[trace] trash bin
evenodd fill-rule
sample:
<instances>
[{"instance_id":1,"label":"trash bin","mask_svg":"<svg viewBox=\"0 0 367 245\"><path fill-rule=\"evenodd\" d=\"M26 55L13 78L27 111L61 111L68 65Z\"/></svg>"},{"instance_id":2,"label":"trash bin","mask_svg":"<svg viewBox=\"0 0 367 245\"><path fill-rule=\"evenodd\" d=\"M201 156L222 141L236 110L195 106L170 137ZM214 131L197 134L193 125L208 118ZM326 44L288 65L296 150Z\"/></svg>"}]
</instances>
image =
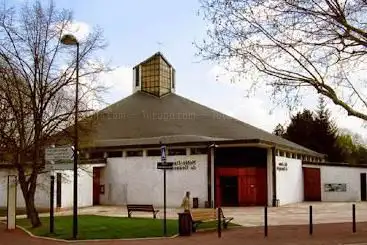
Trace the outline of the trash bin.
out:
<instances>
[{"instance_id":1,"label":"trash bin","mask_svg":"<svg viewBox=\"0 0 367 245\"><path fill-rule=\"evenodd\" d=\"M193 200L193 208L198 208L199 204L198 205L199 202L198 197L194 197Z\"/></svg>"},{"instance_id":2,"label":"trash bin","mask_svg":"<svg viewBox=\"0 0 367 245\"><path fill-rule=\"evenodd\" d=\"M181 213L178 213L179 217L178 221L179 223L179 235L182 236L191 236L192 232L192 223L191 216L189 212L185 212Z\"/></svg>"}]
</instances>

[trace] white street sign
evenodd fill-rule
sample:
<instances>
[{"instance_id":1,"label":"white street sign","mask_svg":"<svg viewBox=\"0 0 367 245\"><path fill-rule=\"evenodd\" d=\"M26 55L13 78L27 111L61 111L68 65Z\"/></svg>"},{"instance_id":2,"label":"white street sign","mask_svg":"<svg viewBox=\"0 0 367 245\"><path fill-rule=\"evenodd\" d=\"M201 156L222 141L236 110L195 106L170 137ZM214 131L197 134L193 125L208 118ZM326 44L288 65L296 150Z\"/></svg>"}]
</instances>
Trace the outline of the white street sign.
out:
<instances>
[{"instance_id":1,"label":"white street sign","mask_svg":"<svg viewBox=\"0 0 367 245\"><path fill-rule=\"evenodd\" d=\"M56 161L65 160L69 160L73 159L73 154L74 154L72 149L69 145L68 147L60 147L50 148L46 148L45 153L45 160L48 161Z\"/></svg>"},{"instance_id":2,"label":"white street sign","mask_svg":"<svg viewBox=\"0 0 367 245\"><path fill-rule=\"evenodd\" d=\"M65 164L46 164L45 167L45 171L60 170L72 170L74 166L74 164L72 163L67 163Z\"/></svg>"},{"instance_id":3,"label":"white street sign","mask_svg":"<svg viewBox=\"0 0 367 245\"><path fill-rule=\"evenodd\" d=\"M161 161L164 162L166 161L166 146L164 145L162 146L161 147Z\"/></svg>"}]
</instances>

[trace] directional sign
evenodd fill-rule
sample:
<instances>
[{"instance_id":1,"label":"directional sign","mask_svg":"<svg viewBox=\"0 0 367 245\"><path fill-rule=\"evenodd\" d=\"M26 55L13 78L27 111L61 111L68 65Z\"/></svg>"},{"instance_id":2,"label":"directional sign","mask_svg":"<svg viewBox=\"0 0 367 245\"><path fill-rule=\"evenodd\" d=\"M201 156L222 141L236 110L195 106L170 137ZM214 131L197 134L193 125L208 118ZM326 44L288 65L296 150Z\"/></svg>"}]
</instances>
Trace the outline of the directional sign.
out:
<instances>
[{"instance_id":1,"label":"directional sign","mask_svg":"<svg viewBox=\"0 0 367 245\"><path fill-rule=\"evenodd\" d=\"M60 147L50 148L46 148L45 153L45 160L50 161L58 161L63 160L65 161L73 159L73 154L74 154L72 149L69 145L68 147Z\"/></svg>"},{"instance_id":2,"label":"directional sign","mask_svg":"<svg viewBox=\"0 0 367 245\"><path fill-rule=\"evenodd\" d=\"M68 163L64 164L46 164L45 167L45 171L62 170L73 170L74 164L72 163Z\"/></svg>"},{"instance_id":3,"label":"directional sign","mask_svg":"<svg viewBox=\"0 0 367 245\"><path fill-rule=\"evenodd\" d=\"M164 145L162 146L161 147L161 161L164 162L166 161L166 146Z\"/></svg>"},{"instance_id":4,"label":"directional sign","mask_svg":"<svg viewBox=\"0 0 367 245\"><path fill-rule=\"evenodd\" d=\"M167 169L172 170L173 168L173 162L158 162L157 165L157 169Z\"/></svg>"}]
</instances>

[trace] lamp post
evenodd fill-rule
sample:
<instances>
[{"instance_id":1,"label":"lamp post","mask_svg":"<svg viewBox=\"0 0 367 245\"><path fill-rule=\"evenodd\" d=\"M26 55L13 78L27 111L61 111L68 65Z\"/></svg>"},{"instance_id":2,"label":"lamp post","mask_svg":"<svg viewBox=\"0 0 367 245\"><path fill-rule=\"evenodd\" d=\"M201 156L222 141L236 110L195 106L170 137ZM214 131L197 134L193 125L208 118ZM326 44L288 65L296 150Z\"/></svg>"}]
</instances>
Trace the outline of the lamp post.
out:
<instances>
[{"instance_id":1,"label":"lamp post","mask_svg":"<svg viewBox=\"0 0 367 245\"><path fill-rule=\"evenodd\" d=\"M78 219L77 215L78 209L78 193L77 186L78 188L77 179L78 181L77 174L78 152L78 116L78 107L79 73L79 43L75 36L67 34L63 36L60 40L62 44L68 45L72 45L76 46L77 50L76 65L76 81L75 104L75 111L74 120L75 118L74 127L74 156L73 173L74 177L73 190L73 238L76 239L78 232Z\"/></svg>"}]
</instances>

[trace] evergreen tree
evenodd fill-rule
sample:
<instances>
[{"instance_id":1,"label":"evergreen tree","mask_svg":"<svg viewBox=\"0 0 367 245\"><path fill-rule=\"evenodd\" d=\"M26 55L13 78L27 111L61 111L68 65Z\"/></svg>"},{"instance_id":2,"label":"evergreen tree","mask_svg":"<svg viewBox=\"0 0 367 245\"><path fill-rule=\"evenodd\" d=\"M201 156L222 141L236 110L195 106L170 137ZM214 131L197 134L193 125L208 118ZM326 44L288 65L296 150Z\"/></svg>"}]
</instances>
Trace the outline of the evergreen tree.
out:
<instances>
[{"instance_id":1,"label":"evergreen tree","mask_svg":"<svg viewBox=\"0 0 367 245\"><path fill-rule=\"evenodd\" d=\"M273 134L278 135L276 136L281 136L281 137L285 134L285 130L283 126L284 125L278 124L275 128L273 132Z\"/></svg>"},{"instance_id":2,"label":"evergreen tree","mask_svg":"<svg viewBox=\"0 0 367 245\"><path fill-rule=\"evenodd\" d=\"M315 146L313 138L313 130L315 123L315 121L313 113L309 110L305 109L303 112L299 112L295 115L291 117L291 121L286 130L286 132L283 137L298 144L302 145L313 150L315 150Z\"/></svg>"},{"instance_id":3,"label":"evergreen tree","mask_svg":"<svg viewBox=\"0 0 367 245\"><path fill-rule=\"evenodd\" d=\"M337 128L335 124L331 119L330 112L326 107L324 99L320 97L318 107L315 113L306 109L302 112L298 112L296 115L291 117L291 122L287 128L283 137L289 140L313 150L327 155L327 161L340 162L344 161L341 149L337 141L338 138L337 133Z\"/></svg>"},{"instance_id":4,"label":"evergreen tree","mask_svg":"<svg viewBox=\"0 0 367 245\"><path fill-rule=\"evenodd\" d=\"M332 120L330 116L330 112L327 108L323 97L320 97L319 100L318 108L316 112L314 131L313 133L317 140L315 140L315 149L328 155L328 160L331 161L338 161L336 162L345 161L342 155L342 151L337 142L338 137L337 132L337 128L335 124Z\"/></svg>"}]
</instances>

